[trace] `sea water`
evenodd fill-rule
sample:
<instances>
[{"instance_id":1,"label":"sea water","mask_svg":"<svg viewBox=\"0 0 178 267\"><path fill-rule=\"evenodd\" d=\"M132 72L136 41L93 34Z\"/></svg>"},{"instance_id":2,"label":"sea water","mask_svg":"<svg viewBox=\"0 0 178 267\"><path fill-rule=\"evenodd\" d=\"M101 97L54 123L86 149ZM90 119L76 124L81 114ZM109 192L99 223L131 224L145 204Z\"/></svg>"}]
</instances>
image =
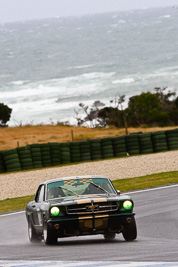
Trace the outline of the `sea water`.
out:
<instances>
[{"instance_id":1,"label":"sea water","mask_svg":"<svg viewBox=\"0 0 178 267\"><path fill-rule=\"evenodd\" d=\"M12 113L9 125L44 124L61 121L68 121L72 123L76 123L74 110L78 110L80 102L90 106L94 101L99 100L105 104L110 106L110 101L119 95L126 95L126 103L130 97L148 91L153 92L155 87L167 87L177 91L178 77L178 9L172 7L162 8L116 12L75 17L47 19L0 24L0 102L5 104L12 108Z\"/></svg>"}]
</instances>

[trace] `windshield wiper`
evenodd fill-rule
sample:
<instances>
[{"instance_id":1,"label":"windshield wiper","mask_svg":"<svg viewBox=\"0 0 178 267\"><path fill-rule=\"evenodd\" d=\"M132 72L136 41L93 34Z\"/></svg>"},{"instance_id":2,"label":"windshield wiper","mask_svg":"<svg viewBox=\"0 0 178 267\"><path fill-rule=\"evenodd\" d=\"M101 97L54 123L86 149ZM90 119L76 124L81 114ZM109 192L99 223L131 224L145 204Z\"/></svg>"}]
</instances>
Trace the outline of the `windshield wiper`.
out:
<instances>
[{"instance_id":1,"label":"windshield wiper","mask_svg":"<svg viewBox=\"0 0 178 267\"><path fill-rule=\"evenodd\" d=\"M108 196L111 194L106 190L100 186L92 182L90 182L90 184L100 189L104 192L107 193Z\"/></svg>"},{"instance_id":2,"label":"windshield wiper","mask_svg":"<svg viewBox=\"0 0 178 267\"><path fill-rule=\"evenodd\" d=\"M79 197L80 197L78 194L71 190L62 186L58 186L58 188L61 188L70 192Z\"/></svg>"}]
</instances>

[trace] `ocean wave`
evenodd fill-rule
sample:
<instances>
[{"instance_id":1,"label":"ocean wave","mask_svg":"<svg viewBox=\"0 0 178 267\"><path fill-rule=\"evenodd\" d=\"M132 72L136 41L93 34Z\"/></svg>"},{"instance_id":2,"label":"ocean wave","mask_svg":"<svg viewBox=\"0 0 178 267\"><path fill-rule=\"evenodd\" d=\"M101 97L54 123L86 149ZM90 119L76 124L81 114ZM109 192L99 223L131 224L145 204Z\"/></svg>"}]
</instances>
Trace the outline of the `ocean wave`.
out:
<instances>
[{"instance_id":1,"label":"ocean wave","mask_svg":"<svg viewBox=\"0 0 178 267\"><path fill-rule=\"evenodd\" d=\"M178 76L178 66L171 66L169 67L161 68L156 70L152 73L149 73L142 75L142 80L147 80L152 78L156 79L154 78L165 77L174 77Z\"/></svg>"},{"instance_id":2,"label":"ocean wave","mask_svg":"<svg viewBox=\"0 0 178 267\"><path fill-rule=\"evenodd\" d=\"M55 79L44 80L31 83L27 81L22 81L20 80L11 82L6 90L6 91L1 92L1 96L2 100L11 103L29 102L33 101L36 102L41 99L49 99L53 98L57 100L60 99L77 97L86 96L91 96L104 90L105 90L106 86L108 82L115 73L113 72L108 73L98 72L93 72L89 73L85 73L77 76L73 76Z\"/></svg>"},{"instance_id":3,"label":"ocean wave","mask_svg":"<svg viewBox=\"0 0 178 267\"><path fill-rule=\"evenodd\" d=\"M160 18L170 18L172 16L168 14L168 15L161 16Z\"/></svg>"},{"instance_id":4,"label":"ocean wave","mask_svg":"<svg viewBox=\"0 0 178 267\"><path fill-rule=\"evenodd\" d=\"M135 82L134 78L123 78L125 79L117 80L112 81L113 84L127 84Z\"/></svg>"},{"instance_id":5,"label":"ocean wave","mask_svg":"<svg viewBox=\"0 0 178 267\"><path fill-rule=\"evenodd\" d=\"M113 28L121 27L120 26L121 24L125 24L126 22L126 20L123 20L122 19L118 20L116 23L109 25Z\"/></svg>"},{"instance_id":6,"label":"ocean wave","mask_svg":"<svg viewBox=\"0 0 178 267\"><path fill-rule=\"evenodd\" d=\"M93 67L97 65L95 64L90 64L86 65L82 65L70 67L67 69L83 69Z\"/></svg>"},{"instance_id":7,"label":"ocean wave","mask_svg":"<svg viewBox=\"0 0 178 267\"><path fill-rule=\"evenodd\" d=\"M20 80L16 81L12 81L11 84L17 86L21 86L29 82L28 80L24 81Z\"/></svg>"}]
</instances>

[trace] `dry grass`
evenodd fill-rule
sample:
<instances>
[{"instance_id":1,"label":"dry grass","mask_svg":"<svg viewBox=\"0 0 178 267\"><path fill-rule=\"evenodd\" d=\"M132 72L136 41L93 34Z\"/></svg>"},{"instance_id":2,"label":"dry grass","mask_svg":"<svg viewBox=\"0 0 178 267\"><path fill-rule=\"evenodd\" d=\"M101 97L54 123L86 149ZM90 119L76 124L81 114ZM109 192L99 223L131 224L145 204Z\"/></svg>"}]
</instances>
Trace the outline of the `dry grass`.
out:
<instances>
[{"instance_id":1,"label":"dry grass","mask_svg":"<svg viewBox=\"0 0 178 267\"><path fill-rule=\"evenodd\" d=\"M72 141L72 136L71 132L73 131L74 141L77 141L90 139L106 137L110 136L125 135L125 129L118 129L113 127L111 128L100 128L90 129L92 128L79 127L52 125L42 125L38 126L22 126L16 127L0 128L0 150L6 150L11 149L17 147L19 142L19 146L24 146L30 144L36 143L59 142L68 142ZM140 132L150 132L163 130L167 130L177 128L175 127L166 127L162 128L158 127L152 128L129 128L128 131L129 133Z\"/></svg>"}]
</instances>

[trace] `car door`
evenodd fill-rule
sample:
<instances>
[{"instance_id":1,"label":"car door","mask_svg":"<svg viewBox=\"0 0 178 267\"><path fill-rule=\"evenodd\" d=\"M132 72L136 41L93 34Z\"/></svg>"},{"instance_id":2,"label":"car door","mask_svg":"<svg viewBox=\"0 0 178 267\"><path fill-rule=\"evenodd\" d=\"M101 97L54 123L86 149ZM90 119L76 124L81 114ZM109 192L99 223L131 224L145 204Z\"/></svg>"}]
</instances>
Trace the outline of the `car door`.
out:
<instances>
[{"instance_id":1,"label":"car door","mask_svg":"<svg viewBox=\"0 0 178 267\"><path fill-rule=\"evenodd\" d=\"M43 214L42 208L44 200L45 189L45 185L43 184L41 185L40 185L38 189L34 200L31 207L32 209L32 211L33 223L36 229L40 230L40 229L42 226L42 212Z\"/></svg>"}]
</instances>

